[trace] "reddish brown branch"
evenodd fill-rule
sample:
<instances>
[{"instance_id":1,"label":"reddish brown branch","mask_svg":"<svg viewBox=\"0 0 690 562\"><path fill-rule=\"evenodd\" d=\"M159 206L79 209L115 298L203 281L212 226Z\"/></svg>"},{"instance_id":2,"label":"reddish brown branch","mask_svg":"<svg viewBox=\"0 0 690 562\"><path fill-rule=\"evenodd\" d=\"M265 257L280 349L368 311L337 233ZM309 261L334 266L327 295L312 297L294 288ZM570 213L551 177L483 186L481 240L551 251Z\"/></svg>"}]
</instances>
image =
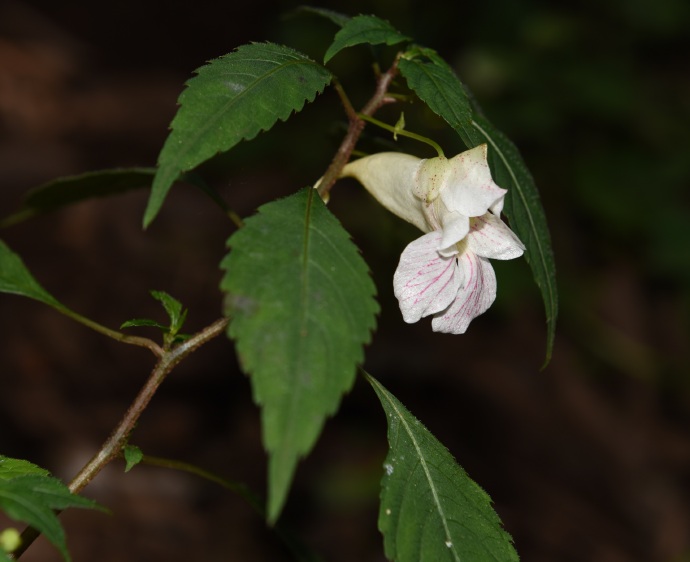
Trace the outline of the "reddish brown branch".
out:
<instances>
[{"instance_id":1,"label":"reddish brown branch","mask_svg":"<svg viewBox=\"0 0 690 562\"><path fill-rule=\"evenodd\" d=\"M342 169L349 160L353 150L366 124L359 116L352 106L339 83L335 81L335 88L342 102L349 121L348 131L333 159L317 187L317 191L324 201L328 200L330 190L340 175ZM387 95L388 89L392 81L398 73L398 62L401 55L399 52L390 68L378 77L375 93L358 114L372 116L382 106L395 100Z\"/></svg>"}]
</instances>

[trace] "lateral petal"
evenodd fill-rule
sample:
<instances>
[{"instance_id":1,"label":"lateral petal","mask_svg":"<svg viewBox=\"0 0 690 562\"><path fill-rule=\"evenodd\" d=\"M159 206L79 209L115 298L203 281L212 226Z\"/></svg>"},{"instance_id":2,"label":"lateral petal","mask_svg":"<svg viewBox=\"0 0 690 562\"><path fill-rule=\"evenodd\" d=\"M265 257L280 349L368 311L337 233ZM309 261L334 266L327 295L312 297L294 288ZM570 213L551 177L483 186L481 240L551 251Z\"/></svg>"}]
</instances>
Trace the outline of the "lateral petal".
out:
<instances>
[{"instance_id":1,"label":"lateral petal","mask_svg":"<svg viewBox=\"0 0 690 562\"><path fill-rule=\"evenodd\" d=\"M470 222L470 231L467 237L469 250L484 258L507 260L516 258L524 254L525 246L505 223L492 213L487 213L480 217L473 217Z\"/></svg>"},{"instance_id":2,"label":"lateral petal","mask_svg":"<svg viewBox=\"0 0 690 562\"><path fill-rule=\"evenodd\" d=\"M405 322L413 323L425 316L436 313L448 307L456 296L463 280L461 272L458 271L455 257L447 258L440 255L437 250L441 237L441 232L433 231L410 243L403 252L393 280L394 290Z\"/></svg>"},{"instance_id":3,"label":"lateral petal","mask_svg":"<svg viewBox=\"0 0 690 562\"><path fill-rule=\"evenodd\" d=\"M432 331L455 334L461 334L466 331L471 321L489 308L495 299L496 295L496 276L489 261L476 255L470 251L465 251L458 259L458 267L464 271L465 283L458 291L455 299L447 309L440 313L435 315L432 321Z\"/></svg>"}]
</instances>

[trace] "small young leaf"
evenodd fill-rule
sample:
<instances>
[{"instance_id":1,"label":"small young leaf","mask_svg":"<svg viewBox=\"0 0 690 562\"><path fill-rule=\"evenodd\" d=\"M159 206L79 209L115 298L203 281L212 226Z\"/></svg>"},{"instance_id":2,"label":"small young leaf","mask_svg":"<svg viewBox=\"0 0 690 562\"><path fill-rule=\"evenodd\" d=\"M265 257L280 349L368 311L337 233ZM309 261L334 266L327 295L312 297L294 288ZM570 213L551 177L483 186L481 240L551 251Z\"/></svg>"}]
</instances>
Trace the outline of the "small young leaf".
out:
<instances>
[{"instance_id":1,"label":"small young leaf","mask_svg":"<svg viewBox=\"0 0 690 562\"><path fill-rule=\"evenodd\" d=\"M221 264L226 271L221 286L226 293L226 312L230 320L228 335L236 340L238 353L245 371L250 374L255 401L262 406L263 442L269 453L269 484L268 517L271 522L276 520L283 506L298 460L310 450L319 436L326 418L336 410L342 396L353 384L356 365L363 360L363 345L369 341L378 307L374 298L375 288L368 274L368 269L348 235L322 202L314 190L308 188L289 197L264 205L228 241L231 251Z\"/></svg>"},{"instance_id":2,"label":"small young leaf","mask_svg":"<svg viewBox=\"0 0 690 562\"><path fill-rule=\"evenodd\" d=\"M422 552L424 560L455 562L470 560L474 562L516 562L519 558L513 547L511 538L502 528L500 520L492 507L490 498L483 489L468 477L449 452L400 402L373 377L365 375L379 397L387 417L389 450L384 466L379 517L379 528L384 536L385 555L396 562L418 562Z\"/></svg>"},{"instance_id":3,"label":"small young leaf","mask_svg":"<svg viewBox=\"0 0 690 562\"><path fill-rule=\"evenodd\" d=\"M119 329L135 327L152 327L160 329L165 332L168 332L169 326L164 325L154 320L150 319L140 318L142 319L133 319L123 322Z\"/></svg>"},{"instance_id":4,"label":"small young leaf","mask_svg":"<svg viewBox=\"0 0 690 562\"><path fill-rule=\"evenodd\" d=\"M0 456L0 508L11 519L25 523L41 532L60 552L65 560L71 560L66 545L64 531L54 510L61 510L71 507L103 509L93 501L71 493L66 486L42 469L26 461Z\"/></svg>"},{"instance_id":5,"label":"small young leaf","mask_svg":"<svg viewBox=\"0 0 690 562\"><path fill-rule=\"evenodd\" d=\"M157 214L172 184L182 172L190 170L220 152L228 150L241 141L252 139L261 131L270 129L278 120L285 120L294 112L301 110L305 103L314 99L333 78L329 71L299 52L280 45L267 43L245 45L197 70L197 75L187 82L187 88L179 98L180 107L171 125L172 130L159 156L159 168L156 174L144 219L144 226L148 226Z\"/></svg>"},{"instance_id":6,"label":"small young leaf","mask_svg":"<svg viewBox=\"0 0 690 562\"><path fill-rule=\"evenodd\" d=\"M465 88L453 71L432 49L416 48L411 55L400 60L399 67L409 86L429 108L445 120L458 134L469 149L486 142L489 146L489 161L496 183L508 190L504 211L510 220L510 225L526 246L525 258L530 266L535 281L541 292L547 319L547 340L545 364L550 361L553 346L558 308L558 296L555 278L555 266L548 227L537 189L528 170L515 146L486 120L476 102L470 99Z\"/></svg>"},{"instance_id":7,"label":"small young leaf","mask_svg":"<svg viewBox=\"0 0 690 562\"><path fill-rule=\"evenodd\" d=\"M181 328L186 318L187 310L183 311L181 303L163 291L151 291L151 295L162 304L168 315L170 320L170 333L173 335L177 333Z\"/></svg>"},{"instance_id":8,"label":"small young leaf","mask_svg":"<svg viewBox=\"0 0 690 562\"><path fill-rule=\"evenodd\" d=\"M26 267L20 257L9 249L9 248L4 242L0 240L0 292L11 293L34 299L48 305L62 310L64 307L37 282Z\"/></svg>"},{"instance_id":9,"label":"small young leaf","mask_svg":"<svg viewBox=\"0 0 690 562\"><path fill-rule=\"evenodd\" d=\"M123 452L124 457L126 464L125 468L125 472L129 472L131 469L142 461L144 455L140 448L136 446L128 444L124 447Z\"/></svg>"},{"instance_id":10,"label":"small young leaf","mask_svg":"<svg viewBox=\"0 0 690 562\"><path fill-rule=\"evenodd\" d=\"M130 169L115 169L90 172L79 175L60 178L51 181L29 191L20 210L16 213L0 221L0 227L6 227L41 213L53 210L91 198L104 197L132 190L149 187L152 183L155 172L155 168L132 168Z\"/></svg>"},{"instance_id":11,"label":"small young leaf","mask_svg":"<svg viewBox=\"0 0 690 562\"><path fill-rule=\"evenodd\" d=\"M392 45L411 40L410 38L397 31L391 24L386 21L374 16L364 15L360 15L352 18L343 25L341 30L337 33L333 42L324 56L324 63L326 63L334 56L343 49L349 47L365 43L374 45L384 43L388 45Z\"/></svg>"}]
</instances>

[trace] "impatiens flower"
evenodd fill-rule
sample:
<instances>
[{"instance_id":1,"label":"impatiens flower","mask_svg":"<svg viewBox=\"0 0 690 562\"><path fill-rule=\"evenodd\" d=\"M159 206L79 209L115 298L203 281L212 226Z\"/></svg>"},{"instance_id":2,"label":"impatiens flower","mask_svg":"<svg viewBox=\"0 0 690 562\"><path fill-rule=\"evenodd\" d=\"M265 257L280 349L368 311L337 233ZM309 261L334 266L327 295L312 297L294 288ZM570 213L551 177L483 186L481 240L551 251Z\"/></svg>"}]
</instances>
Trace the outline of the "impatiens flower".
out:
<instances>
[{"instance_id":1,"label":"impatiens flower","mask_svg":"<svg viewBox=\"0 0 690 562\"><path fill-rule=\"evenodd\" d=\"M345 166L341 177L355 177L387 209L426 233L405 248L394 276L394 290L405 321L411 323L432 314L432 330L456 334L464 333L472 319L486 311L496 298L496 276L488 259L507 260L522 256L525 246L500 218L506 191L493 182L487 160L487 145L481 145L449 159L442 157L423 159L400 153L381 153L359 159Z\"/></svg>"}]
</instances>

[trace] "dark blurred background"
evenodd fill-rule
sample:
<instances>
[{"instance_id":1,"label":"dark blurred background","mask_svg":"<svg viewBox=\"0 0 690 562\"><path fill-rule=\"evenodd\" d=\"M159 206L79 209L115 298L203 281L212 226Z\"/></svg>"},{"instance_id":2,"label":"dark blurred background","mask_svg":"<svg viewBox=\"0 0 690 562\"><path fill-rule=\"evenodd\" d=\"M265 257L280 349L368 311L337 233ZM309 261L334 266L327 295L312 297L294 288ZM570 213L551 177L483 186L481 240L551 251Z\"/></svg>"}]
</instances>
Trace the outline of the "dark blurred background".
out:
<instances>
[{"instance_id":1,"label":"dark blurred background","mask_svg":"<svg viewBox=\"0 0 690 562\"><path fill-rule=\"evenodd\" d=\"M499 299L462 337L433 334L427 321L405 326L392 294L391 279L400 251L417 233L377 207L354 182L335 187L331 207L360 246L378 287L382 312L365 364L446 446L491 496L524 561L690 561L690 220L690 4L685 0L607 0L564 3L498 0L450 4L442 0L331 1L326 7L350 14L374 13L445 57L474 92L491 120L517 143L540 189L553 237L562 303L553 360L544 371L545 323L540 298L523 261L498 263ZM201 0L191 4L122 0L118 3L1 1L0 6L0 217L18 209L25 191L57 176L111 167L154 165L184 83L196 68L246 42L267 40L288 44L319 59L337 29L324 19L292 15L296 2L263 0L231 5ZM166 290L190 308L188 330L199 329L220 316L219 264L232 226L200 192L175 186L157 221L144 233L140 226L147 195L144 191L85 203L11 227L0 233L50 292L72 309L114 328L132 317L164 318L148 289ZM145 379L154 362L146 351L114 343L29 300L0 294L0 453L30 459L68 481L103 442ZM241 497L182 473L141 466L126 475L116 462L85 490L114 513L68 512L62 516L74 561L290 560L280 543ZM372 390L359 379L312 454L300 467L284 518L297 534L327 561L383 561L382 542L376 529L378 482L386 450L385 421ZM191 461L264 494L266 465L248 380L239 372L231 343L219 338L174 370L142 419L131 440L149 454ZM261 204L313 182L324 172L344 130L337 98L330 89L296 117L204 166L202 171L237 212L246 217ZM370 96L373 79L361 71L371 60L367 47L338 55L331 64L358 107ZM462 149L457 139L432 116L405 106L419 132L438 138L449 155ZM23 557L28 561L57 561L57 553L41 538ZM395 122L399 108L379 115Z\"/></svg>"}]
</instances>

